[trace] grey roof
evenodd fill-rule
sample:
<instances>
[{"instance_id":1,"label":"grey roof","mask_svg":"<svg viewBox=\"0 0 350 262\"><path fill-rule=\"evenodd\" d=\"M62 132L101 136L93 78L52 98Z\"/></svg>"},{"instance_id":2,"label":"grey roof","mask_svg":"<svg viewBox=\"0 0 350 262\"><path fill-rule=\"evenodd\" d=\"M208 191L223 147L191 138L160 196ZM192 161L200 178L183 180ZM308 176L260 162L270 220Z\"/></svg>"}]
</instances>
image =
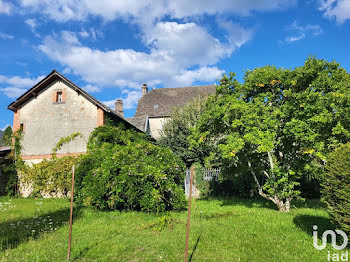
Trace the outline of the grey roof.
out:
<instances>
[{"instance_id":1,"label":"grey roof","mask_svg":"<svg viewBox=\"0 0 350 262\"><path fill-rule=\"evenodd\" d=\"M216 85L204 85L202 86L195 86L172 88L164 88L154 89L149 92L139 99L137 109L134 117L146 116L147 114L149 117L170 116L173 107L183 107L195 98L200 97L208 96L215 93Z\"/></svg>"},{"instance_id":2,"label":"grey roof","mask_svg":"<svg viewBox=\"0 0 350 262\"><path fill-rule=\"evenodd\" d=\"M135 128L135 126L116 113L110 108L98 100L76 85L64 76L55 70L54 69L51 73L18 98L8 106L8 109L15 111L24 103L33 97L36 97L40 92L42 90L49 84L59 79L63 81L70 87L89 101L109 114L114 118L118 119L126 124L126 126Z\"/></svg>"},{"instance_id":3,"label":"grey roof","mask_svg":"<svg viewBox=\"0 0 350 262\"><path fill-rule=\"evenodd\" d=\"M128 121L141 130L146 131L146 124L147 116L142 116L138 117L126 118L127 122Z\"/></svg>"}]
</instances>

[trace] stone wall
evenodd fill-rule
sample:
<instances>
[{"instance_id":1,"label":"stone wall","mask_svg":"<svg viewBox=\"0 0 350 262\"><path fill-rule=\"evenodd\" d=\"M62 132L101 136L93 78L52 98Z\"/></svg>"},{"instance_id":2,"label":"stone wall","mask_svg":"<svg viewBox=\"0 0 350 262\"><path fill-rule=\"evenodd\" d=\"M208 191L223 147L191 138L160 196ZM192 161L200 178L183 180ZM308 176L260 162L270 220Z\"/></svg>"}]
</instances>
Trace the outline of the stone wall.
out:
<instances>
[{"instance_id":1,"label":"stone wall","mask_svg":"<svg viewBox=\"0 0 350 262\"><path fill-rule=\"evenodd\" d=\"M77 153L86 152L86 143L91 132L97 127L98 121L97 113L98 108L63 82L57 81L51 84L40 92L37 96L30 99L23 105L19 111L19 125L23 127L23 135L21 143L23 148L21 153L24 159L32 160L43 158L43 156L51 154L53 148L61 138L71 135L72 133L79 132L85 137L77 138L73 141L65 145L56 153L61 154ZM63 102L56 102L55 99L57 92L62 92Z\"/></svg>"}]
</instances>

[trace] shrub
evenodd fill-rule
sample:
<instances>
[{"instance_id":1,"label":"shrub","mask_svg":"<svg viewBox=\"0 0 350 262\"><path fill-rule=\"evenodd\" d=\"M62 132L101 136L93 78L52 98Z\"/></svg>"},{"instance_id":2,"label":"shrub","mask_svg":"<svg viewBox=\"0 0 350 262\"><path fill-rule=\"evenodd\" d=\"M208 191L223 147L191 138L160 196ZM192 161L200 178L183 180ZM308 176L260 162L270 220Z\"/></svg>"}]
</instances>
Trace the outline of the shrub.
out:
<instances>
[{"instance_id":1,"label":"shrub","mask_svg":"<svg viewBox=\"0 0 350 262\"><path fill-rule=\"evenodd\" d=\"M75 157L68 156L61 158L53 158L49 160L46 159L41 162L34 164L30 166L25 165L22 170L23 174L23 182L28 184L32 190L31 196L42 196L46 195L67 197L68 194L71 188L71 177L73 164L80 160Z\"/></svg>"},{"instance_id":2,"label":"shrub","mask_svg":"<svg viewBox=\"0 0 350 262\"><path fill-rule=\"evenodd\" d=\"M181 185L183 183L184 169L184 165L180 158L173 154L170 149L157 146L150 142L146 136L131 130L126 130L121 126L117 127L115 126L108 125L97 128L91 135L88 142L88 149L87 154L82 157L82 161L76 172L76 184L77 192L76 196L78 203L100 209L109 210L121 209L136 210L141 210L153 212L161 212L167 210L179 209L183 207L185 202L184 192Z\"/></svg>"},{"instance_id":3,"label":"shrub","mask_svg":"<svg viewBox=\"0 0 350 262\"><path fill-rule=\"evenodd\" d=\"M17 191L17 181L18 181L16 168L15 161L12 155L8 155L8 156L0 158L0 196L3 195L15 195Z\"/></svg>"},{"instance_id":4,"label":"shrub","mask_svg":"<svg viewBox=\"0 0 350 262\"><path fill-rule=\"evenodd\" d=\"M21 181L32 189L31 196L42 196L49 195L57 197L67 197L71 187L72 168L74 164L79 163L80 159L79 157L68 156L60 158L57 158L57 151L61 149L64 145L69 143L78 137L84 137L79 133L74 133L69 136L62 137L52 150L51 159L45 159L38 163L30 165L32 166L27 165L20 159L17 160L17 165L21 175Z\"/></svg>"},{"instance_id":5,"label":"shrub","mask_svg":"<svg viewBox=\"0 0 350 262\"><path fill-rule=\"evenodd\" d=\"M340 226L342 229L348 233L350 233L350 163L350 142L337 149L331 154L327 164L326 169L325 180L323 184L323 188L322 192L323 200L327 205L330 216L333 223Z\"/></svg>"}]
</instances>

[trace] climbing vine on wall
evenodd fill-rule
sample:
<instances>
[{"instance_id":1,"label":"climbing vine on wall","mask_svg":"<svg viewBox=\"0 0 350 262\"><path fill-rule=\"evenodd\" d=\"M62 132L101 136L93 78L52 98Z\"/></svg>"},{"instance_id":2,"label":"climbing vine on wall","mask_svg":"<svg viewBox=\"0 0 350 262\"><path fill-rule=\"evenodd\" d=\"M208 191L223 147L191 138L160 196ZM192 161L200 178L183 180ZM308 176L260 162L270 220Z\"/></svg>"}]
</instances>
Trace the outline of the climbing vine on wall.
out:
<instances>
[{"instance_id":1,"label":"climbing vine on wall","mask_svg":"<svg viewBox=\"0 0 350 262\"><path fill-rule=\"evenodd\" d=\"M32 189L32 196L51 196L66 197L69 192L71 184L71 176L72 166L78 163L80 159L79 157L70 156L66 156L61 158L57 158L56 152L61 149L63 145L67 144L74 140L78 137L84 137L79 133L74 133L69 136L61 138L60 140L52 150L52 159L45 159L41 162L31 166L27 165L23 165L21 169L21 173L26 175L23 175L23 182Z\"/></svg>"}]
</instances>

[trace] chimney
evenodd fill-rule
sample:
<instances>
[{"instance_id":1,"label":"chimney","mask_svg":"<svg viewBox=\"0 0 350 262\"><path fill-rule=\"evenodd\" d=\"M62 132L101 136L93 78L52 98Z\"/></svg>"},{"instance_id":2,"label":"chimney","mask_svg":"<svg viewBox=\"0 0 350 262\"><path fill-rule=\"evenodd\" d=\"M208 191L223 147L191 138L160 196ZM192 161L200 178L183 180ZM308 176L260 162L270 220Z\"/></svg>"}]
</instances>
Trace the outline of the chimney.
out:
<instances>
[{"instance_id":1,"label":"chimney","mask_svg":"<svg viewBox=\"0 0 350 262\"><path fill-rule=\"evenodd\" d=\"M124 117L123 108L123 101L120 99L116 99L115 104L115 113L116 113L121 116Z\"/></svg>"},{"instance_id":2,"label":"chimney","mask_svg":"<svg viewBox=\"0 0 350 262\"><path fill-rule=\"evenodd\" d=\"M143 96L148 93L148 89L147 84L143 84L142 89L142 96Z\"/></svg>"}]
</instances>

